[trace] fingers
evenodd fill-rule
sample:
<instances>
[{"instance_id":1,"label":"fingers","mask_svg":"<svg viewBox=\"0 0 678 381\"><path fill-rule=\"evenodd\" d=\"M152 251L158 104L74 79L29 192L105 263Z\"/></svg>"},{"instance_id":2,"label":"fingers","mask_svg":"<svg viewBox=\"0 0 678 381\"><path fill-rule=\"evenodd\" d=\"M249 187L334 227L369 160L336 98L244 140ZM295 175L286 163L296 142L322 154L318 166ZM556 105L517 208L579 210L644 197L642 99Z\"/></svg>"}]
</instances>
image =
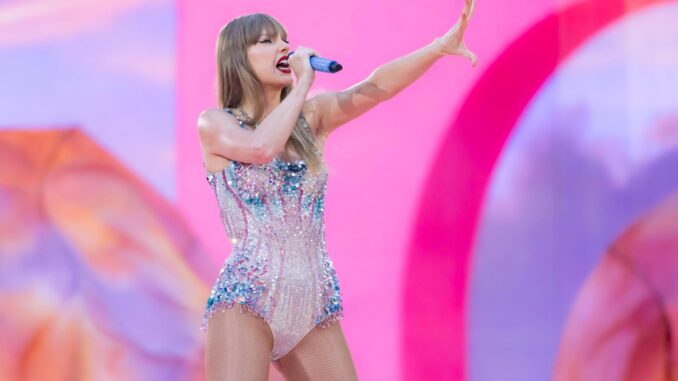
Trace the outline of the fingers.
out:
<instances>
[{"instance_id":1,"label":"fingers","mask_svg":"<svg viewBox=\"0 0 678 381\"><path fill-rule=\"evenodd\" d=\"M469 58L471 61L472 66L475 67L477 64L477 57L474 53L470 52L470 54Z\"/></svg>"},{"instance_id":2,"label":"fingers","mask_svg":"<svg viewBox=\"0 0 678 381\"><path fill-rule=\"evenodd\" d=\"M460 30L462 34L465 32L466 28L475 8L475 0L465 0L465 6L459 21L460 21Z\"/></svg>"},{"instance_id":3,"label":"fingers","mask_svg":"<svg viewBox=\"0 0 678 381\"><path fill-rule=\"evenodd\" d=\"M463 18L468 21L473 15L473 11L475 10L476 6L476 0L465 0L464 3L464 10L461 15L465 17Z\"/></svg>"},{"instance_id":4,"label":"fingers","mask_svg":"<svg viewBox=\"0 0 678 381\"><path fill-rule=\"evenodd\" d=\"M300 46L294 51L290 53L292 56L288 55L288 61L297 62L303 62L307 63L310 56L317 55L317 52L313 49ZM310 63L308 65L310 68Z\"/></svg>"},{"instance_id":5,"label":"fingers","mask_svg":"<svg viewBox=\"0 0 678 381\"><path fill-rule=\"evenodd\" d=\"M293 52L291 52L295 54L293 55L300 54L300 53L303 54L310 56L318 55L316 51L313 49L301 46L300 46Z\"/></svg>"},{"instance_id":6,"label":"fingers","mask_svg":"<svg viewBox=\"0 0 678 381\"><path fill-rule=\"evenodd\" d=\"M299 46L296 50L288 55L288 62L294 74L297 78L308 77L312 79L315 75L314 69L312 67L310 63L310 57L318 54L314 49L301 46Z\"/></svg>"},{"instance_id":7,"label":"fingers","mask_svg":"<svg viewBox=\"0 0 678 381\"><path fill-rule=\"evenodd\" d=\"M464 22L468 22L470 19L474 11L475 7L475 0L465 0L464 8L462 12L461 18Z\"/></svg>"},{"instance_id":8,"label":"fingers","mask_svg":"<svg viewBox=\"0 0 678 381\"><path fill-rule=\"evenodd\" d=\"M477 63L477 58L476 54L475 54L466 48L464 48L464 50L462 53L462 55L470 60L473 67L474 66L475 67Z\"/></svg>"}]
</instances>

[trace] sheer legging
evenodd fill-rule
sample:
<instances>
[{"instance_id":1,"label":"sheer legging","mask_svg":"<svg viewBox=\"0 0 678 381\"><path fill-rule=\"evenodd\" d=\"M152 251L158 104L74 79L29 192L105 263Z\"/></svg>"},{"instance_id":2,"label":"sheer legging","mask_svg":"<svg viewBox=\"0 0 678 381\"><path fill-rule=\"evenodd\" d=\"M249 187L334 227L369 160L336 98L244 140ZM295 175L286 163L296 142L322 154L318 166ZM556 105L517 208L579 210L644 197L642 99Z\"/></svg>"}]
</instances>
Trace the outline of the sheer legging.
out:
<instances>
[{"instance_id":1,"label":"sheer legging","mask_svg":"<svg viewBox=\"0 0 678 381\"><path fill-rule=\"evenodd\" d=\"M273 346L273 340L270 328L264 320L246 312L241 313L238 307L222 311L215 312L209 322L205 352L206 381L267 381L271 362L269 357ZM273 363L276 369L289 381L346 381L357 380L355 368L339 322L325 328L314 328L287 354Z\"/></svg>"}]
</instances>

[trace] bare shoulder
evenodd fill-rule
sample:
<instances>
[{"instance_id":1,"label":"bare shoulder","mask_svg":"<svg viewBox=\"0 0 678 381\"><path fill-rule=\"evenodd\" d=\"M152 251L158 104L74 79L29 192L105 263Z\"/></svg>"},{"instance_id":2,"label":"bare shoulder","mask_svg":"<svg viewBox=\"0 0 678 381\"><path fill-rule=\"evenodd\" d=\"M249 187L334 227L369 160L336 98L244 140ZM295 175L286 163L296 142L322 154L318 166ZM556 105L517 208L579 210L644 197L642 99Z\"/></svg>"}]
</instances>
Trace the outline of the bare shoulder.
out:
<instances>
[{"instance_id":1,"label":"bare shoulder","mask_svg":"<svg viewBox=\"0 0 678 381\"><path fill-rule=\"evenodd\" d=\"M212 136L220 131L224 126L233 125L237 126L237 121L233 116L222 110L214 108L203 110L200 114L197 121L197 126L201 137L207 137Z\"/></svg>"},{"instance_id":2,"label":"bare shoulder","mask_svg":"<svg viewBox=\"0 0 678 381\"><path fill-rule=\"evenodd\" d=\"M262 164L271 160L267 151L253 141L253 132L246 128L242 128L237 118L226 111L217 109L207 109L200 114L197 121L200 138L200 144L205 168L212 173L217 172L228 166L231 161Z\"/></svg>"}]
</instances>

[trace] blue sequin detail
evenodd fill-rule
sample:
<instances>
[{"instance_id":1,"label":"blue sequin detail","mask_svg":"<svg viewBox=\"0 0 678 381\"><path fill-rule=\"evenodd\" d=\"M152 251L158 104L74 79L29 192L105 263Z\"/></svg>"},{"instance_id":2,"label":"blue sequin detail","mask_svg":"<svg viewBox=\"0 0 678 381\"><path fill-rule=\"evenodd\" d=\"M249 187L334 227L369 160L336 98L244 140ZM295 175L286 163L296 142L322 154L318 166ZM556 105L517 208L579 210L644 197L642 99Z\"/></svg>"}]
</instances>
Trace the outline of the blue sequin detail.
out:
<instances>
[{"instance_id":1,"label":"blue sequin detail","mask_svg":"<svg viewBox=\"0 0 678 381\"><path fill-rule=\"evenodd\" d=\"M326 250L324 235L324 203L326 190L327 172L324 163L318 171L312 171L303 160L288 162L275 158L265 165L231 161L227 167L217 173L207 173L207 180L216 195L225 232L233 244L233 250L225 262L208 298L202 328L206 329L207 323L213 312L238 305L268 321L274 337L274 345L271 358L275 359L285 354L314 326L325 327L343 318L342 298L337 274Z\"/></svg>"},{"instance_id":2,"label":"blue sequin detail","mask_svg":"<svg viewBox=\"0 0 678 381\"><path fill-rule=\"evenodd\" d=\"M324 290L326 303L321 314L316 319L316 324L320 324L324 321L330 319L331 317L340 315L343 311L341 292L337 275L329 258L325 259L323 272L325 275L325 279Z\"/></svg>"},{"instance_id":3,"label":"blue sequin detail","mask_svg":"<svg viewBox=\"0 0 678 381\"><path fill-rule=\"evenodd\" d=\"M234 251L231 257L228 258L224 265L208 299L206 307L208 309L217 304L223 303L230 304L237 303L248 305L253 308L257 308L257 303L260 297L266 291L266 283L263 278L266 268L266 260L260 258L253 260L250 259L251 254L245 251Z\"/></svg>"}]
</instances>

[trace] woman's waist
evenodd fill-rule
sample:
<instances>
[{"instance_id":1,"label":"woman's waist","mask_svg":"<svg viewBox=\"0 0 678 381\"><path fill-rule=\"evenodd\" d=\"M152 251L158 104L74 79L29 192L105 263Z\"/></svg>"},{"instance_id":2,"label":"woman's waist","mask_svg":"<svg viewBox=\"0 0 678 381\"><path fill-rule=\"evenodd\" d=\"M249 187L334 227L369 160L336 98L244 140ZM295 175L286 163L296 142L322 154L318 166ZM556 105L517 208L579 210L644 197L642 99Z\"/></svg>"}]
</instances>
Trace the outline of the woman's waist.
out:
<instances>
[{"instance_id":1,"label":"woman's waist","mask_svg":"<svg viewBox=\"0 0 678 381\"><path fill-rule=\"evenodd\" d=\"M304 274L323 273L331 262L328 255L324 242L313 242L304 244L288 241L282 244L270 241L246 240L235 242L224 264L224 271L231 273L235 271L241 274L266 274L273 276L285 274L294 277L307 278Z\"/></svg>"},{"instance_id":2,"label":"woman's waist","mask_svg":"<svg viewBox=\"0 0 678 381\"><path fill-rule=\"evenodd\" d=\"M232 246L232 252L245 252L261 254L263 253L280 254L287 252L297 252L312 253L317 252L322 253L326 252L326 244L323 234L306 234L302 233L296 234L286 234L282 235L276 234L272 234L268 231L249 231L241 237L233 236L230 239Z\"/></svg>"},{"instance_id":3,"label":"woman's waist","mask_svg":"<svg viewBox=\"0 0 678 381\"><path fill-rule=\"evenodd\" d=\"M227 235L232 243L246 241L254 241L259 242L263 240L274 241L295 241L299 240L314 241L322 241L324 237L324 227L322 221L318 223L290 223L278 221L266 221L248 220L243 224L225 226Z\"/></svg>"}]
</instances>

